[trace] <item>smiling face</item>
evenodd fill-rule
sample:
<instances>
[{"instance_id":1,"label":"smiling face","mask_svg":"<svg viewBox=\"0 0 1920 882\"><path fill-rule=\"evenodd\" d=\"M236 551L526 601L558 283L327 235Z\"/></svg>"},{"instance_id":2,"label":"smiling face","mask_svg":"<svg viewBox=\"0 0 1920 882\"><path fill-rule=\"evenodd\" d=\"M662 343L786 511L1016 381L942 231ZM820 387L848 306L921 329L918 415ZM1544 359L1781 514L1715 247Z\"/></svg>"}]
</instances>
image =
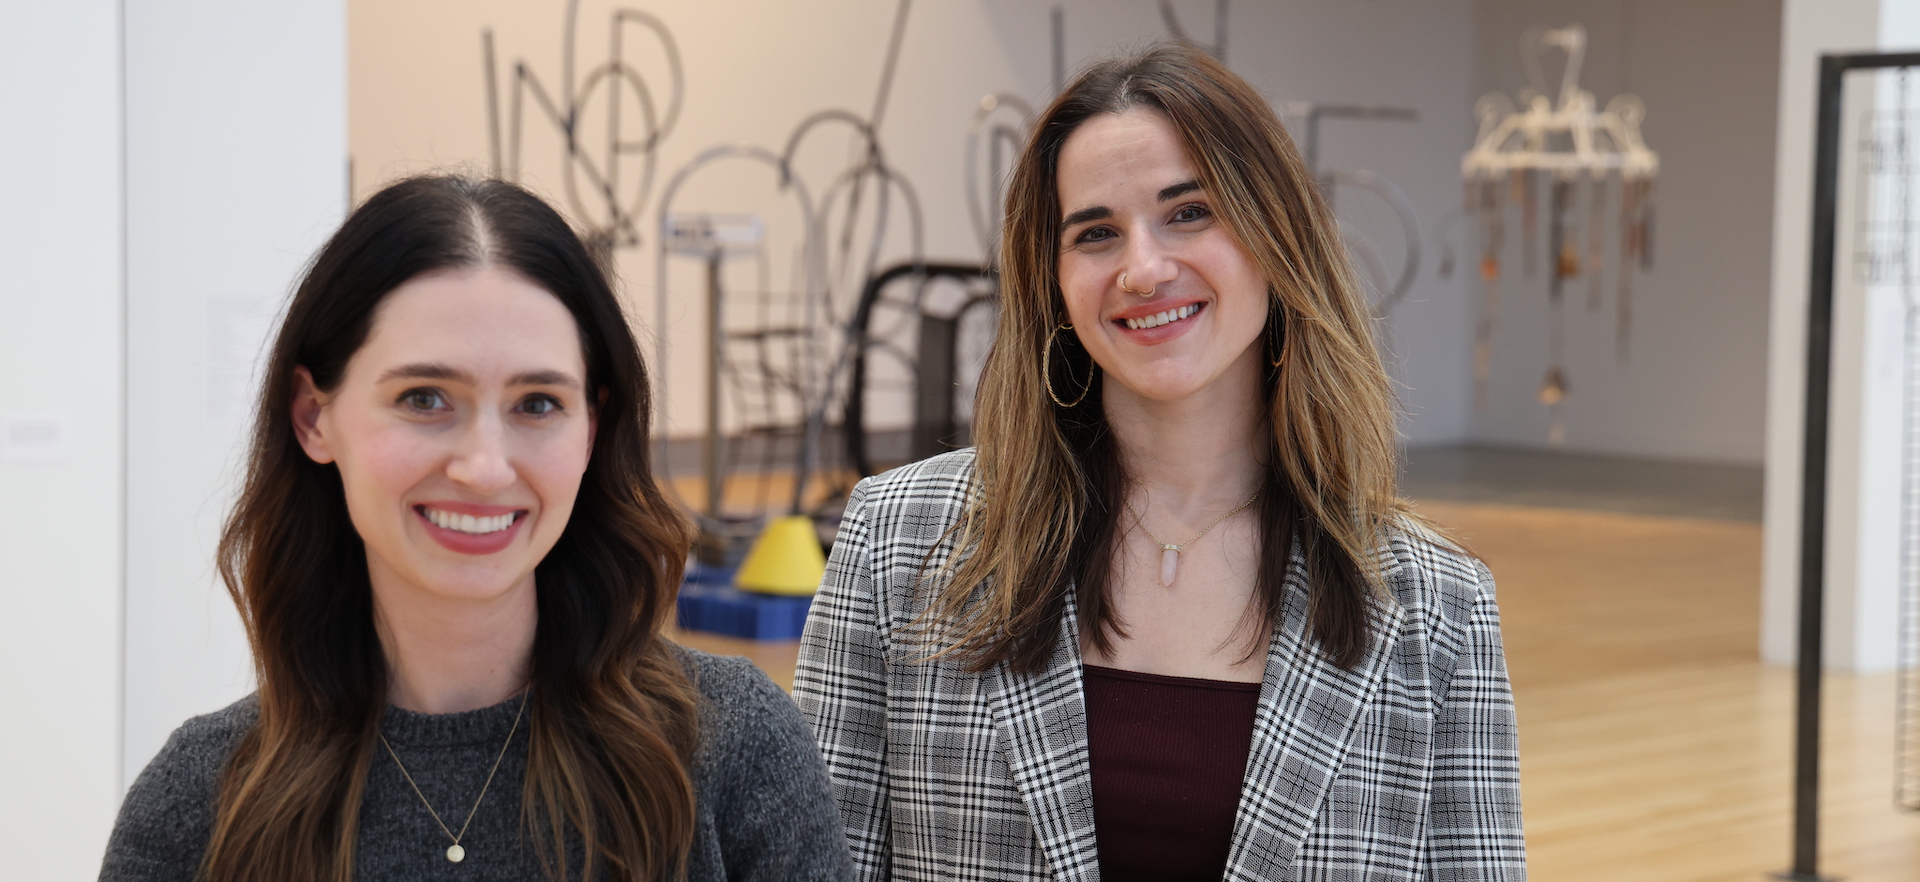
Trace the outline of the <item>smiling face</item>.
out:
<instances>
[{"instance_id":1,"label":"smiling face","mask_svg":"<svg viewBox=\"0 0 1920 882\"><path fill-rule=\"evenodd\" d=\"M1111 405L1117 396L1172 402L1200 394L1231 373L1241 382L1257 381L1261 358L1260 343L1269 307L1266 281L1215 213L1211 195L1200 188L1198 178L1169 119L1156 109L1137 107L1120 114L1100 114L1085 121L1062 145L1057 165L1058 197L1064 214L1058 263L1059 282L1074 332L1108 377L1103 394Z\"/></svg>"},{"instance_id":2,"label":"smiling face","mask_svg":"<svg viewBox=\"0 0 1920 882\"><path fill-rule=\"evenodd\" d=\"M293 411L301 444L312 460L337 464L353 525L365 544L376 597L395 591L448 599L487 600L532 587L534 570L566 527L589 458L594 430L578 327L559 299L515 273L490 267L428 273L394 288L376 311L367 340L352 356L336 389L321 392L301 367Z\"/></svg>"}]
</instances>

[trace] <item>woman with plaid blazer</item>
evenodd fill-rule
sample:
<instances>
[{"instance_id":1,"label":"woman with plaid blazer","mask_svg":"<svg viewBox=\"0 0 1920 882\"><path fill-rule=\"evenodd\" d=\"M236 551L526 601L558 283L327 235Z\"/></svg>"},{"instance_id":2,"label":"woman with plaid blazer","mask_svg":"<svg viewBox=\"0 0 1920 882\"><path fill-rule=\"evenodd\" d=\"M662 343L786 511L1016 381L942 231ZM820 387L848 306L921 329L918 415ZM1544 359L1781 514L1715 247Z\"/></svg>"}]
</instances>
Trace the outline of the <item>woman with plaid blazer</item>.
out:
<instances>
[{"instance_id":1,"label":"woman with plaid blazer","mask_svg":"<svg viewBox=\"0 0 1920 882\"><path fill-rule=\"evenodd\" d=\"M1002 322L975 404L976 445L862 481L853 494L805 635L794 690L828 763L856 867L864 879L1524 880L1514 719L1489 572L1412 513L1396 498L1392 396L1371 337L1371 317L1313 181L1264 98L1205 54L1165 44L1087 69L1042 114L1011 179L1001 250Z\"/></svg>"}]
</instances>

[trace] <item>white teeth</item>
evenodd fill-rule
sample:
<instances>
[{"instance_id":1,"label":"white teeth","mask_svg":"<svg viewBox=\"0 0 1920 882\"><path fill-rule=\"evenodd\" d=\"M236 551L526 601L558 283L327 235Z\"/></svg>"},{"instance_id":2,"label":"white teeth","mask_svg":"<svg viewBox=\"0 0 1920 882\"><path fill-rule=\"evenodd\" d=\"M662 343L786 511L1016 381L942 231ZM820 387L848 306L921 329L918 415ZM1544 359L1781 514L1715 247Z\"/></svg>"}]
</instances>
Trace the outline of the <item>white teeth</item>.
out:
<instances>
[{"instance_id":1,"label":"white teeth","mask_svg":"<svg viewBox=\"0 0 1920 882\"><path fill-rule=\"evenodd\" d=\"M1189 304L1184 306L1142 318L1123 320L1127 328L1137 330L1154 328L1189 317L1199 310L1199 304Z\"/></svg>"},{"instance_id":2,"label":"white teeth","mask_svg":"<svg viewBox=\"0 0 1920 882\"><path fill-rule=\"evenodd\" d=\"M426 516L432 523L445 529L472 534L486 534L506 529L514 523L515 515L511 513L489 517L478 517L441 511L430 507L425 509Z\"/></svg>"}]
</instances>

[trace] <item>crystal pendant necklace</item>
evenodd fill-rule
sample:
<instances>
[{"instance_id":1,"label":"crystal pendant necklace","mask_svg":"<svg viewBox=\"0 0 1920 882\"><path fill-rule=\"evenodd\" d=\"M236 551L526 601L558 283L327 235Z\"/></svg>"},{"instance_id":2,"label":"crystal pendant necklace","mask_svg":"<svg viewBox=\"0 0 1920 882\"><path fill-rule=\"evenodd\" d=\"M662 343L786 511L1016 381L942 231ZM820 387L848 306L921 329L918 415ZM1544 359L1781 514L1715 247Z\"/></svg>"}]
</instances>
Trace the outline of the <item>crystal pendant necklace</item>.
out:
<instances>
[{"instance_id":1,"label":"crystal pendant necklace","mask_svg":"<svg viewBox=\"0 0 1920 882\"><path fill-rule=\"evenodd\" d=\"M1162 548L1160 580L1163 587L1171 586L1176 576L1180 551L1200 538L1226 519L1248 508L1259 497L1257 492L1240 505L1217 518L1197 533L1184 542L1176 544L1164 542L1150 532L1137 509L1128 501L1127 505L1130 513L1134 516L1136 524L1153 542Z\"/></svg>"},{"instance_id":2,"label":"crystal pendant necklace","mask_svg":"<svg viewBox=\"0 0 1920 882\"><path fill-rule=\"evenodd\" d=\"M467 831L488 788L495 775L507 749L516 733L530 696L530 689L523 699L507 738L458 835L445 824L424 795L384 735L380 734L381 741L407 781L435 821L452 842L445 852L447 860L454 863L463 862L466 852L460 841Z\"/></svg>"}]
</instances>

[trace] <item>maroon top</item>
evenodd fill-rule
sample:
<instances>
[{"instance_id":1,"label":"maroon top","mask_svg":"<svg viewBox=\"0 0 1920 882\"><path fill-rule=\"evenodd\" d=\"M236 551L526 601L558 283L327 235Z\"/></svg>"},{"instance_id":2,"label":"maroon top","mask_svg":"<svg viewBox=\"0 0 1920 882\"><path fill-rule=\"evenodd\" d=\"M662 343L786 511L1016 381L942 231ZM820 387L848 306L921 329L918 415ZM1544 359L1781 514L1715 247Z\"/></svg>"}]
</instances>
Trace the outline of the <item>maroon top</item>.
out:
<instances>
[{"instance_id":1,"label":"maroon top","mask_svg":"<svg viewBox=\"0 0 1920 882\"><path fill-rule=\"evenodd\" d=\"M1163 676L1086 665L1084 681L1097 845L1102 882L1141 880L1219 880L1224 873L1262 684Z\"/></svg>"}]
</instances>

